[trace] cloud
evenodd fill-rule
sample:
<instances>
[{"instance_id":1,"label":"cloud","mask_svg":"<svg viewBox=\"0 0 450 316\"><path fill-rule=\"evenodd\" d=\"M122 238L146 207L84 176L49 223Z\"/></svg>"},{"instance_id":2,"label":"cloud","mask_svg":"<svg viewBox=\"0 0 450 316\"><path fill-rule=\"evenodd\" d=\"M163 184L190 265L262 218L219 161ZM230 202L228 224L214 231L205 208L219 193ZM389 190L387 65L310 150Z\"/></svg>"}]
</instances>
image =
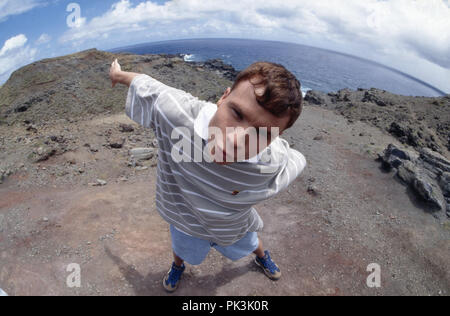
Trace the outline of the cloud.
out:
<instances>
[{"instance_id":1,"label":"cloud","mask_svg":"<svg viewBox=\"0 0 450 316\"><path fill-rule=\"evenodd\" d=\"M27 39L25 35L24 34L20 34L5 41L5 42L1 50L0 51L0 57L1 57L7 53L7 52L12 51L23 46L24 46L27 41Z\"/></svg>"},{"instance_id":2,"label":"cloud","mask_svg":"<svg viewBox=\"0 0 450 316\"><path fill-rule=\"evenodd\" d=\"M35 43L38 45L45 44L51 41L51 36L45 33L43 33Z\"/></svg>"},{"instance_id":3,"label":"cloud","mask_svg":"<svg viewBox=\"0 0 450 316\"><path fill-rule=\"evenodd\" d=\"M36 7L41 6L46 4L41 1L37 0L0 0L0 22L7 20L9 16L21 14L26 12Z\"/></svg>"},{"instance_id":4,"label":"cloud","mask_svg":"<svg viewBox=\"0 0 450 316\"><path fill-rule=\"evenodd\" d=\"M130 1L122 0L112 5L107 12L100 16L94 18L77 29L68 30L59 40L63 43L70 42L80 44L89 40L93 40L106 33L115 32L116 36L128 36L139 31L144 31L150 33L164 32L168 35L176 36L185 29L192 28L200 33L211 32L222 32L224 28L231 30L241 28L251 16L243 12L242 5L235 1L209 1L205 2L194 0L175 0L166 2L162 5L149 1L139 3L134 8ZM250 19L251 23L262 28L274 26L269 18L260 15L256 18Z\"/></svg>"},{"instance_id":5,"label":"cloud","mask_svg":"<svg viewBox=\"0 0 450 316\"><path fill-rule=\"evenodd\" d=\"M145 1L135 5L128 0L117 1L106 13L85 22L83 26L77 29L68 30L59 40L63 43L71 43L75 46L90 43L98 45L97 39L106 34L110 35L104 45L126 42L142 41L158 37L158 41L164 38L216 36L225 37L232 35L242 37L277 39L337 50L376 60L388 61L389 66L398 67L402 70L450 90L450 5L448 0L334 0L283 0L268 0L257 2L250 0L233 1L229 0L176 0L168 1L161 5L151 1ZM445 74L444 79L434 78L431 73L421 76L417 69L424 69L425 65L434 65L432 69L439 69L439 75ZM406 60L422 63L422 67L412 67L403 63L395 64L389 61L402 60L402 56L407 56Z\"/></svg>"},{"instance_id":6,"label":"cloud","mask_svg":"<svg viewBox=\"0 0 450 316\"><path fill-rule=\"evenodd\" d=\"M6 81L14 70L24 65L33 61L37 53L37 49L33 48L25 44L27 43L27 39L24 34L20 34L11 38L6 41L0 51L0 82Z\"/></svg>"},{"instance_id":7,"label":"cloud","mask_svg":"<svg viewBox=\"0 0 450 316\"><path fill-rule=\"evenodd\" d=\"M256 3L250 0L235 1L211 0L206 2L198 0L173 0L160 5L151 1L142 2L133 7L129 0L122 0L112 5L107 12L85 23L82 27L66 32L61 39L62 42L75 41L79 43L95 38L109 32L132 33L141 30L152 31L163 28L170 34L181 30L186 24L201 33L201 26L209 26L205 30L219 31L223 29L239 29L245 32L245 27L269 30L273 32L288 31L296 34L340 42L357 40L376 49L392 48L413 50L417 55L434 62L444 67L450 67L450 10L448 1L438 0L415 1L409 0L393 0L389 1L371 0L360 1L356 0L335 1L323 0L310 1L304 0L268 0Z\"/></svg>"}]
</instances>

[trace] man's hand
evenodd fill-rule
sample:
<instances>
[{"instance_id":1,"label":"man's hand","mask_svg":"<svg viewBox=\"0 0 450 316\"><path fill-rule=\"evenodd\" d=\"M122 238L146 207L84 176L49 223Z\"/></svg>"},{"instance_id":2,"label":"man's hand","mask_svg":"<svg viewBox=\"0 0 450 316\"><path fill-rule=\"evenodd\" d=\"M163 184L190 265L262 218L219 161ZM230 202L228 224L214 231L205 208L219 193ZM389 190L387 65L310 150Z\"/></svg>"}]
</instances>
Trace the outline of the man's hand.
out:
<instances>
[{"instance_id":1,"label":"man's hand","mask_svg":"<svg viewBox=\"0 0 450 316\"><path fill-rule=\"evenodd\" d=\"M119 80L121 69L121 67L116 58L112 63L111 65L110 72L110 78L112 82L112 87L113 89L118 82L119 84Z\"/></svg>"},{"instance_id":2,"label":"man's hand","mask_svg":"<svg viewBox=\"0 0 450 316\"><path fill-rule=\"evenodd\" d=\"M141 75L138 73L122 71L117 59L116 59L111 63L110 74L109 74L112 84L112 88L114 88L116 84L120 83L125 85L129 87L136 76Z\"/></svg>"}]
</instances>

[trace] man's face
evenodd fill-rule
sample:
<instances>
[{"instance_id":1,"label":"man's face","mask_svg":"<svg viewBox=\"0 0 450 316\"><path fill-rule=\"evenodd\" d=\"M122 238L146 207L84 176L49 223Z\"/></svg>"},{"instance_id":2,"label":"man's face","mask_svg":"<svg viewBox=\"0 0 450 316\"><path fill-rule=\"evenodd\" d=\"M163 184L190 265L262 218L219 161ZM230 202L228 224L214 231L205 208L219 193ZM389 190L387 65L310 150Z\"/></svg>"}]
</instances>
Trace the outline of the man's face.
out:
<instances>
[{"instance_id":1,"label":"man's face","mask_svg":"<svg viewBox=\"0 0 450 316\"><path fill-rule=\"evenodd\" d=\"M211 153L216 157L223 156L223 162L214 161L222 166L233 162L242 161L238 159L245 152L245 160L252 158L255 154L254 150L250 150L250 146L255 146L256 153L262 152L277 136L282 134L290 119L289 113L279 118L266 109L258 104L255 93L264 93L264 87L254 86L248 79L240 82L233 91L229 87L218 103L218 109L209 126L210 128L209 140L212 141L215 137L211 135L212 127L218 128L221 132L223 139L216 139L217 145L222 152L216 154L214 148ZM255 129L257 137L251 137L242 132L252 127L256 128ZM278 128L280 134L270 132L272 127ZM250 140L256 140L256 144L250 144ZM262 137L266 139L266 144L259 138ZM238 147L240 151L241 155L238 157ZM231 128L228 133L226 128ZM266 136L263 128L266 128ZM237 129L241 127L241 132Z\"/></svg>"}]
</instances>

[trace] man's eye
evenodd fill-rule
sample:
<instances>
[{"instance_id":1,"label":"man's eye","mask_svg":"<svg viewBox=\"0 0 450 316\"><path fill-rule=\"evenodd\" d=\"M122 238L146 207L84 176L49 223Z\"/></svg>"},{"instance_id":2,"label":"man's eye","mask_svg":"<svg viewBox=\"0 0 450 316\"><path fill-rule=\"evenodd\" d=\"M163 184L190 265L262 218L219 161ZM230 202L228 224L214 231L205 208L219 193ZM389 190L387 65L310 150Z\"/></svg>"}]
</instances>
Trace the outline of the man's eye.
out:
<instances>
[{"instance_id":1,"label":"man's eye","mask_svg":"<svg viewBox=\"0 0 450 316\"><path fill-rule=\"evenodd\" d=\"M242 119L242 115L237 111L234 109L232 109L232 110L236 116L237 118Z\"/></svg>"}]
</instances>

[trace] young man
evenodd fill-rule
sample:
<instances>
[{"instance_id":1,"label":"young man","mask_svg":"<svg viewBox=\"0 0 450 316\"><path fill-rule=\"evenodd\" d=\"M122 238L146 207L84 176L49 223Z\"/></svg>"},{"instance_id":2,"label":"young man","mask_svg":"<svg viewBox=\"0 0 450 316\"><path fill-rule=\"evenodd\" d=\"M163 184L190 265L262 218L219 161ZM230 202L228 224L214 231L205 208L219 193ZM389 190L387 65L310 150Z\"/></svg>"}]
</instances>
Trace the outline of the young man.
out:
<instances>
[{"instance_id":1,"label":"young man","mask_svg":"<svg viewBox=\"0 0 450 316\"><path fill-rule=\"evenodd\" d=\"M186 92L166 85L148 75L121 71L117 58L111 65L110 76L113 88L118 82L129 86L125 109L127 116L143 126L154 130L159 144L156 199L157 212L170 224L174 262L163 280L163 286L169 293L176 290L185 267L184 262L198 266L206 257L212 246L232 261L236 261L252 253L256 254L255 261L270 279L278 280L282 273L256 235L263 227L263 222L253 206L272 197L288 187L306 167L305 157L299 152L290 148L286 140L278 137L295 123L302 111L302 95L299 82L294 75L281 65L267 62L258 62L239 73L232 87L227 89L217 104L202 101ZM198 153L205 155L198 159Z\"/></svg>"}]
</instances>

